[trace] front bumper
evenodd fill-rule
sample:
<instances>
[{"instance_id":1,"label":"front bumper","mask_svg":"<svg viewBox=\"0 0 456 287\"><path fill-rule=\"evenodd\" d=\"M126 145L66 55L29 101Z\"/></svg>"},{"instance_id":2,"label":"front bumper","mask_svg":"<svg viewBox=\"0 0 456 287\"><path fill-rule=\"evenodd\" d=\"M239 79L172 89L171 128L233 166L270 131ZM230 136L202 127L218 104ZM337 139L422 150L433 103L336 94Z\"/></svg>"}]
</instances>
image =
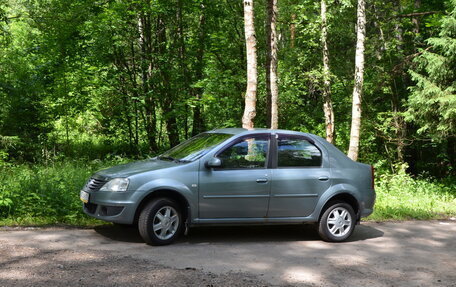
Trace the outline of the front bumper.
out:
<instances>
[{"instance_id":1,"label":"front bumper","mask_svg":"<svg viewBox=\"0 0 456 287\"><path fill-rule=\"evenodd\" d=\"M89 203L83 203L83 209L84 213L92 217L105 221L126 224L131 224L134 222L137 205L135 199L134 192L105 192L98 191L94 192L89 192Z\"/></svg>"}]
</instances>

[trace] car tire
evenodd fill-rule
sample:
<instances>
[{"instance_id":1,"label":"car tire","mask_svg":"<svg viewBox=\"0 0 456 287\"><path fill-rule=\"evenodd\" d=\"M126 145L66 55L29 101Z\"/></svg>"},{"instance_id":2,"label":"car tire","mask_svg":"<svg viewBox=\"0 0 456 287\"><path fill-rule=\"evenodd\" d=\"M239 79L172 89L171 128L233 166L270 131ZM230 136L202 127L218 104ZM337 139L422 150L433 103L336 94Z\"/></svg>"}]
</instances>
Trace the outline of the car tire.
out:
<instances>
[{"instance_id":1,"label":"car tire","mask_svg":"<svg viewBox=\"0 0 456 287\"><path fill-rule=\"evenodd\" d=\"M139 218L138 227L140 235L147 244L156 245L166 245L171 243L179 236L182 231L184 223L179 206L175 201L165 198L159 198L148 203L141 212Z\"/></svg>"},{"instance_id":2,"label":"car tire","mask_svg":"<svg viewBox=\"0 0 456 287\"><path fill-rule=\"evenodd\" d=\"M330 203L328 208L324 212L319 221L318 226L318 232L320 236L324 241L331 242L340 242L345 240L350 237L354 230L356 224L356 220L355 213L352 207L348 204L344 202L339 201L335 201Z\"/></svg>"}]
</instances>

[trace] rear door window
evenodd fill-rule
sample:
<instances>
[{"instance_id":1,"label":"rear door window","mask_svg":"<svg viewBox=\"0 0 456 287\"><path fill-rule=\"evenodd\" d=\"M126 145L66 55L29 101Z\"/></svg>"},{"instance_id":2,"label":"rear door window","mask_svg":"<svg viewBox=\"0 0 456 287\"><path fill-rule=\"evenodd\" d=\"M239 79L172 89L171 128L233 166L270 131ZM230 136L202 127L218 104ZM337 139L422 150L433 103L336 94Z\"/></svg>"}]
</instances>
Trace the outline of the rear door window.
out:
<instances>
[{"instance_id":1,"label":"rear door window","mask_svg":"<svg viewBox=\"0 0 456 287\"><path fill-rule=\"evenodd\" d=\"M279 135L277 142L277 154L278 160L277 165L279 168L288 167L317 167L321 166L322 162L322 156L321 152L315 145L311 143L303 137L286 135Z\"/></svg>"}]
</instances>

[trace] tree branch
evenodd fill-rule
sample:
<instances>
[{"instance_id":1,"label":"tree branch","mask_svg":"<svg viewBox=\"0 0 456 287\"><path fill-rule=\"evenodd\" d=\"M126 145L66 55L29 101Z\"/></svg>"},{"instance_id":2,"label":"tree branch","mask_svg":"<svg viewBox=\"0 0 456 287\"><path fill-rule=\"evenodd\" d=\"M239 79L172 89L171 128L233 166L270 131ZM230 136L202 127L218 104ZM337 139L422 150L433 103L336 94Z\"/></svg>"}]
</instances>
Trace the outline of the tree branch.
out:
<instances>
[{"instance_id":1,"label":"tree branch","mask_svg":"<svg viewBox=\"0 0 456 287\"><path fill-rule=\"evenodd\" d=\"M401 69L404 64L408 63L414 58L424 53L425 52L430 50L434 46L429 46L431 47L428 47L419 52L406 56L402 62L393 67L392 72L394 73L398 73Z\"/></svg>"},{"instance_id":2,"label":"tree branch","mask_svg":"<svg viewBox=\"0 0 456 287\"><path fill-rule=\"evenodd\" d=\"M418 12L406 14L396 15L396 17L401 18L413 17L429 15L434 14L442 13L442 11L428 11L426 12Z\"/></svg>"}]
</instances>

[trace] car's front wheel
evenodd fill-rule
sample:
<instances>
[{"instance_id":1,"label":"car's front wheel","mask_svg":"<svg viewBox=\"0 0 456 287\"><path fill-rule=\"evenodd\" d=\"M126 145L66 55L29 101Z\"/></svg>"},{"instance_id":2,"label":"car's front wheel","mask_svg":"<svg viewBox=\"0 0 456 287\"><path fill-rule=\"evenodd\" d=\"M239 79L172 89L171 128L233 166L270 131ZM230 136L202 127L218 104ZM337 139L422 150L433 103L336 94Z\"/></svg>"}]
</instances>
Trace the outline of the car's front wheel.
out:
<instances>
[{"instance_id":1,"label":"car's front wheel","mask_svg":"<svg viewBox=\"0 0 456 287\"><path fill-rule=\"evenodd\" d=\"M141 212L139 217L138 228L141 236L146 243L154 245L166 245L171 243L178 237L182 230L183 224L183 219L178 204L172 200L165 198L160 198L149 202Z\"/></svg>"},{"instance_id":2,"label":"car's front wheel","mask_svg":"<svg viewBox=\"0 0 456 287\"><path fill-rule=\"evenodd\" d=\"M322 239L326 241L333 242L340 242L346 240L353 233L355 226L356 222L355 215L353 208L348 204L344 202L332 202L322 215L319 222L318 229L319 234Z\"/></svg>"}]
</instances>

